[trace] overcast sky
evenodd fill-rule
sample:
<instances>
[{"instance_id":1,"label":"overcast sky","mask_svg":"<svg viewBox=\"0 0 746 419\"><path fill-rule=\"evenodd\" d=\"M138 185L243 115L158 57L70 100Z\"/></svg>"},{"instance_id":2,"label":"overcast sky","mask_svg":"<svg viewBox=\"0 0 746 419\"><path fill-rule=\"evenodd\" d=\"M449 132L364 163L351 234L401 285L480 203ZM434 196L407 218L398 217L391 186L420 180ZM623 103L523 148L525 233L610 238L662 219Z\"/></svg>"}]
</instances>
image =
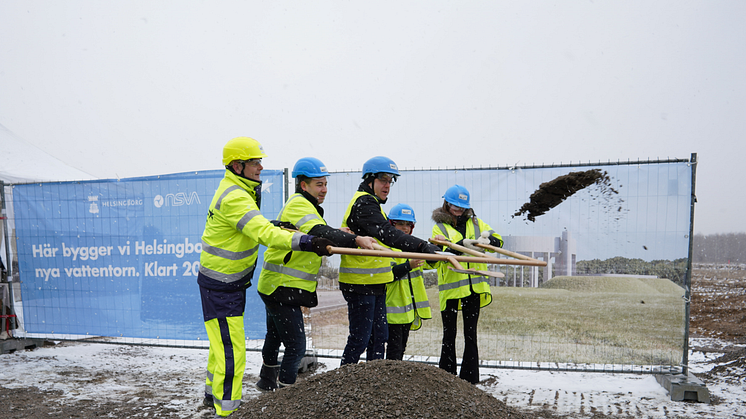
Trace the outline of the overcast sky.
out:
<instances>
[{"instance_id":1,"label":"overcast sky","mask_svg":"<svg viewBox=\"0 0 746 419\"><path fill-rule=\"evenodd\" d=\"M228 139L244 134L260 140L268 154L265 168L290 168L299 157L318 156L333 171L359 168L370 156L388 155L403 168L494 166L684 158L698 152L696 233L746 232L744 141L746 137L746 1L739 1L379 1L252 2L248 1L38 1L0 0L0 123L21 138L77 168L100 178L130 177L220 168L221 148Z\"/></svg>"}]
</instances>

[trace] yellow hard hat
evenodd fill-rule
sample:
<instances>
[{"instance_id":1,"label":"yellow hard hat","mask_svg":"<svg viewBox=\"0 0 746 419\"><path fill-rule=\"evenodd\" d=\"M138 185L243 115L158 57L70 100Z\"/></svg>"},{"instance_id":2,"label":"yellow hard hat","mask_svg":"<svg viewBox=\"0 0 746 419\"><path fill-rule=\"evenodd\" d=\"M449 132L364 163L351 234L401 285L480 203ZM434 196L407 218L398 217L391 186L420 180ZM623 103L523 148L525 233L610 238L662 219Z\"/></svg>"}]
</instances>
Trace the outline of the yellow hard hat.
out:
<instances>
[{"instance_id":1,"label":"yellow hard hat","mask_svg":"<svg viewBox=\"0 0 746 419\"><path fill-rule=\"evenodd\" d=\"M222 161L224 166L229 165L232 161L239 160L244 160L257 159L267 157L260 143L252 138L246 137L236 137L227 142L223 149L223 157Z\"/></svg>"}]
</instances>

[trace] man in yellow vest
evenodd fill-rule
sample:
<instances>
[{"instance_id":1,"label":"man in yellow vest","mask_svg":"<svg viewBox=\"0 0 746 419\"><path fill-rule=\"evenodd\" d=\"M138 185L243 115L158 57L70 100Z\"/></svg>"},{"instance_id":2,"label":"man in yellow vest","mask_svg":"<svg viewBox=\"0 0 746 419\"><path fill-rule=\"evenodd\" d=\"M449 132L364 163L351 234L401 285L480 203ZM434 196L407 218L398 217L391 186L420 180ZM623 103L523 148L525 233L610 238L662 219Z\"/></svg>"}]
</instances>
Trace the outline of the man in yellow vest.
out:
<instances>
[{"instance_id":1,"label":"man in yellow vest","mask_svg":"<svg viewBox=\"0 0 746 419\"><path fill-rule=\"evenodd\" d=\"M341 365L357 363L370 342L367 360L383 359L385 350L385 344L388 338L388 326L386 318L386 283L392 282L391 258L342 255L339 272L339 285L348 306L349 336L341 360ZM348 227L354 234L370 236L387 246L410 252L434 253L440 251L439 247L398 230L389 223L386 215L381 206L386 203L391 188L399 174L397 165L388 157L378 156L367 160L363 166L363 180L350 202L343 218L342 227Z\"/></svg>"},{"instance_id":2,"label":"man in yellow vest","mask_svg":"<svg viewBox=\"0 0 746 419\"><path fill-rule=\"evenodd\" d=\"M257 260L259 245L291 251L313 252L320 256L329 254L327 246L334 244L326 239L300 233L289 232L275 226L260 213L262 158L266 157L263 148L256 140L246 137L238 137L229 141L223 148L223 164L226 168L226 172L215 193L208 210L206 224L202 238L202 249L198 276L204 320L210 344L209 348L205 394L205 404L213 403L218 418L228 416L240 406L242 393L242 383L246 356L244 324L243 316L246 302L246 289L250 287Z\"/></svg>"},{"instance_id":3,"label":"man in yellow vest","mask_svg":"<svg viewBox=\"0 0 746 419\"><path fill-rule=\"evenodd\" d=\"M389 339L386 348L386 359L397 360L402 360L408 340L410 330L417 330L421 328L423 319L431 319L432 315L423 277L423 267L431 268L424 260L395 258L393 263L392 270L394 281L386 285L386 305ZM395 228L407 234L412 234L416 221L414 210L410 205L400 203L396 205L389 211L388 218Z\"/></svg>"},{"instance_id":4,"label":"man in yellow vest","mask_svg":"<svg viewBox=\"0 0 746 419\"><path fill-rule=\"evenodd\" d=\"M265 252L263 268L259 278L257 289L265 305L267 332L262 351L263 363L260 373L260 379L256 386L264 392L295 384L299 367L306 350L306 339L304 322L301 307L315 307L318 303L316 291L318 272L323 258L310 253L295 252L280 248L271 247ZM302 232L331 240L336 246L373 249L375 238L351 234L327 225L323 217L324 211L320 205L324 202L327 192L327 169L321 161L312 157L298 159L291 174L295 181L295 192L288 200L277 217L279 224L287 227L296 228ZM278 366L278 356L281 343L285 348L282 364Z\"/></svg>"}]
</instances>

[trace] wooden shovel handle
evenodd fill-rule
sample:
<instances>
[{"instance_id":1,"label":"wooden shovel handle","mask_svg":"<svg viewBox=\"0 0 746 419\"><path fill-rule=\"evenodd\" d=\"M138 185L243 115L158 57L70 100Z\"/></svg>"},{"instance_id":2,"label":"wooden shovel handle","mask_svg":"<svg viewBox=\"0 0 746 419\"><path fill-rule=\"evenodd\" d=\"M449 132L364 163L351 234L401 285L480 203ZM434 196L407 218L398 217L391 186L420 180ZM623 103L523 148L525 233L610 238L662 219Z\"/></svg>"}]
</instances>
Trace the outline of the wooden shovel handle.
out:
<instances>
[{"instance_id":1,"label":"wooden shovel handle","mask_svg":"<svg viewBox=\"0 0 746 419\"><path fill-rule=\"evenodd\" d=\"M460 270L465 270L462 266L455 258L444 255L444 256L448 257L447 261L452 264L454 268ZM382 251L390 251L392 250L381 245L376 243L377 244L373 244L374 249ZM403 256L399 256L404 252L393 252L398 256L392 256L395 257L401 258ZM415 259L411 257L410 257L407 259Z\"/></svg>"},{"instance_id":2,"label":"wooden shovel handle","mask_svg":"<svg viewBox=\"0 0 746 419\"><path fill-rule=\"evenodd\" d=\"M547 262L535 260L522 260L500 259L489 257L453 256L439 254L408 252L397 252L389 250L385 251L381 250L374 250L328 246L327 248L331 254L342 254L364 256L384 257L431 260L448 262L451 257L460 262L511 265L536 266L546 266Z\"/></svg>"},{"instance_id":3,"label":"wooden shovel handle","mask_svg":"<svg viewBox=\"0 0 746 419\"><path fill-rule=\"evenodd\" d=\"M508 256L521 260L535 261L538 260L524 255L507 250L495 246L478 243L474 245L489 250Z\"/></svg>"}]
</instances>

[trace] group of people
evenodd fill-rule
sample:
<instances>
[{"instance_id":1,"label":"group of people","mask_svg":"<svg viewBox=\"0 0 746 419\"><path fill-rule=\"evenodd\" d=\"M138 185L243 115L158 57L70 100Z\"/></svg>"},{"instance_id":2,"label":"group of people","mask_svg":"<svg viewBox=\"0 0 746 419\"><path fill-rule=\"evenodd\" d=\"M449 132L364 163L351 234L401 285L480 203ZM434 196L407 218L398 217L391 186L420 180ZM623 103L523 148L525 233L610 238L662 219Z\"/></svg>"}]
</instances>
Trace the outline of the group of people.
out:
<instances>
[{"instance_id":1,"label":"group of people","mask_svg":"<svg viewBox=\"0 0 746 419\"><path fill-rule=\"evenodd\" d=\"M205 325L210 342L204 404L214 406L217 418L228 416L240 406L245 357L244 314L246 295L256 268L259 245L267 247L256 288L265 306L267 331L262 352L263 361L257 386L260 390L269 391L294 384L307 347L302 308L317 306L316 279L323 256L330 256L331 246L375 250L385 249L432 254L455 250L438 246L412 235L416 220L412 206L397 203L386 215L383 209L391 189L400 175L397 165L386 156L373 157L364 163L361 183L350 201L339 228L330 227L324 219L323 203L327 193L328 170L318 158L306 157L297 161L292 172L296 188L274 220L265 219L260 210L262 159L267 156L258 141L247 137L236 137L224 145L222 162L227 170L209 206L203 238L198 279ZM339 286L348 307L349 334L340 365L357 363L365 351L367 360L403 358L410 331L419 329L423 320L432 317L423 279L423 269L437 269L440 307L443 324L443 338L439 367L453 374L457 372L456 350L457 312L463 313L465 347L459 377L472 383L479 382L477 327L480 309L491 302L489 279L481 275L455 272L443 261L342 254L339 270ZM470 204L470 194L463 186L455 185L445 190L443 205L433 211L433 237L482 251L477 242L502 247L502 239L490 226L476 216ZM285 349L281 362L278 355L281 344ZM474 269L485 269L477 263Z\"/></svg>"}]
</instances>

